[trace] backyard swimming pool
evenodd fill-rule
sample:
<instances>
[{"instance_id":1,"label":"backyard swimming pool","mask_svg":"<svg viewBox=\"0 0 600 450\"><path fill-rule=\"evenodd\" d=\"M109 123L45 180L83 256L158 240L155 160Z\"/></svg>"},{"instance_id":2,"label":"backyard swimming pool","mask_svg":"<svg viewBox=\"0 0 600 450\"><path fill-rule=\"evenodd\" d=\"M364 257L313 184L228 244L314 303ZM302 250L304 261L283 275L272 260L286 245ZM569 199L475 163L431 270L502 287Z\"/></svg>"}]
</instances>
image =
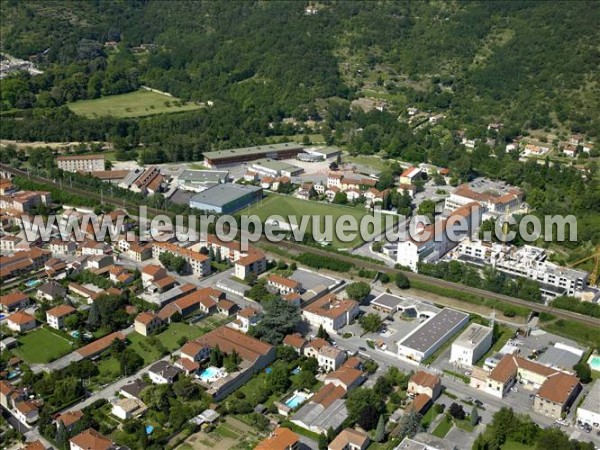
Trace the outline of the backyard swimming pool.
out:
<instances>
[{"instance_id":1,"label":"backyard swimming pool","mask_svg":"<svg viewBox=\"0 0 600 450\"><path fill-rule=\"evenodd\" d=\"M27 280L29 281L25 282L25 286L30 288L38 285L42 282L40 280L34 279L32 280Z\"/></svg>"},{"instance_id":2,"label":"backyard swimming pool","mask_svg":"<svg viewBox=\"0 0 600 450\"><path fill-rule=\"evenodd\" d=\"M199 377L201 381L209 383L213 382L220 378L225 377L226 373L224 369L211 366L202 371Z\"/></svg>"},{"instance_id":3,"label":"backyard swimming pool","mask_svg":"<svg viewBox=\"0 0 600 450\"><path fill-rule=\"evenodd\" d=\"M600 371L600 355L592 355L587 361L592 370Z\"/></svg>"},{"instance_id":4,"label":"backyard swimming pool","mask_svg":"<svg viewBox=\"0 0 600 450\"><path fill-rule=\"evenodd\" d=\"M301 404L305 402L310 396L308 394L301 392L296 391L292 397L285 401L285 404L289 407L293 409L297 407Z\"/></svg>"}]
</instances>

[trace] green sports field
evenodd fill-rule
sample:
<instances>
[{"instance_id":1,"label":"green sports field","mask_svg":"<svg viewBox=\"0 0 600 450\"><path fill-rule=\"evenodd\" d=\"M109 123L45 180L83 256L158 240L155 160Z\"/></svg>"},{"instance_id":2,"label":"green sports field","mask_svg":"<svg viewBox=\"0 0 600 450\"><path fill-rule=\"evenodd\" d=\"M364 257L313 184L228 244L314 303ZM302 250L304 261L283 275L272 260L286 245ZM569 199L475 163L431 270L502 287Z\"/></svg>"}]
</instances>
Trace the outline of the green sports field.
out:
<instances>
[{"instance_id":1,"label":"green sports field","mask_svg":"<svg viewBox=\"0 0 600 450\"><path fill-rule=\"evenodd\" d=\"M174 97L158 93L145 90L136 91L124 94L108 96L95 99L78 101L67 105L76 114L86 117L91 118L107 116L119 118L126 118L147 116L165 113L173 113L198 109L201 107L194 103L189 103L176 105L180 100Z\"/></svg>"},{"instance_id":2,"label":"green sports field","mask_svg":"<svg viewBox=\"0 0 600 450\"><path fill-rule=\"evenodd\" d=\"M325 222L324 216L332 216L334 226L337 219L343 215L349 215L355 217L360 224L361 218L368 214L364 206L350 207L305 200L291 197L274 194L269 194L265 199L241 211L240 214L245 215L256 215L264 222L270 215L281 215L286 219L290 216L295 216L298 224L300 224L303 216L311 216L316 215L321 216L321 221L322 229ZM360 236L350 242L341 242L334 234L332 245L337 248L346 248L361 243ZM312 230L312 217L307 228L307 232Z\"/></svg>"}]
</instances>

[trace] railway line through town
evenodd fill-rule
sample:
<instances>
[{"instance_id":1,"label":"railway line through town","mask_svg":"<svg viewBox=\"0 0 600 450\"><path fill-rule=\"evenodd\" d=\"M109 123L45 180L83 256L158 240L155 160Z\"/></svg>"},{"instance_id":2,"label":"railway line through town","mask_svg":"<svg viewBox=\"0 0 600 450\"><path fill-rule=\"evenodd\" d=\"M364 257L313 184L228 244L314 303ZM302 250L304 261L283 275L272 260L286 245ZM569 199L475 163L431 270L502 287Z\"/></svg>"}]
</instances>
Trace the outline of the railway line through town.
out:
<instances>
[{"instance_id":1,"label":"railway line through town","mask_svg":"<svg viewBox=\"0 0 600 450\"><path fill-rule=\"evenodd\" d=\"M412 272L403 272L409 280L422 282L439 288L466 293L488 299L502 302L510 305L528 308L537 313L550 313L558 319L572 320L582 324L600 329L600 319L565 310L558 309L543 304L531 302L481 289L462 285ZM123 199L119 199L62 183L2 164L0 164L0 172L11 174L15 176L25 177L35 182L55 187L75 195L94 199L119 208L130 209L138 208L142 205ZM288 241L280 241L276 245L294 252L303 253L308 253L326 258L333 258L359 266L363 268L393 275L399 270L391 269L383 263L378 263L357 258L352 256L339 253L333 253L325 250ZM170 211L151 207L147 207L148 214L156 214L173 215ZM274 244L262 236L259 241L263 244ZM464 302L466 307L470 302Z\"/></svg>"}]
</instances>

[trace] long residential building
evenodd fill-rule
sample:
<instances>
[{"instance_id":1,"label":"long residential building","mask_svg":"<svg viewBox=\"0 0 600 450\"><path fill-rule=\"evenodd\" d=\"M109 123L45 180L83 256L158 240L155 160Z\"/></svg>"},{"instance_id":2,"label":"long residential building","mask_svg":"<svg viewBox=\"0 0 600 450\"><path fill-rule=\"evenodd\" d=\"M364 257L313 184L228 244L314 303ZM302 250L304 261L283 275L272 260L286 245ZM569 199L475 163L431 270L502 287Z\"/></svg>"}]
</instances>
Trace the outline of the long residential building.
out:
<instances>
[{"instance_id":1,"label":"long residential building","mask_svg":"<svg viewBox=\"0 0 600 450\"><path fill-rule=\"evenodd\" d=\"M543 295L547 298L552 298L562 295L573 295L586 289L588 281L588 273L584 271L560 266L547 260L548 254L545 249L526 245L520 248L514 246L482 241L464 240L458 246L456 250L456 257L460 261L479 266L490 266L513 277L521 277L531 279L538 282Z\"/></svg>"},{"instance_id":2,"label":"long residential building","mask_svg":"<svg viewBox=\"0 0 600 450\"><path fill-rule=\"evenodd\" d=\"M518 189L512 187L495 190L488 189L482 192L476 190L468 184L462 184L455 189L452 193L445 201L445 209L453 210L472 202L476 202L480 204L486 213L491 216L516 213L524 209L523 204L523 193Z\"/></svg>"},{"instance_id":3,"label":"long residential building","mask_svg":"<svg viewBox=\"0 0 600 450\"><path fill-rule=\"evenodd\" d=\"M210 262L209 258L203 254L175 244L167 242L153 242L152 247L152 252L153 258L158 259L162 253L169 252L186 260L188 266L188 270L193 274L197 276L202 277L209 275L211 271Z\"/></svg>"},{"instance_id":4,"label":"long residential building","mask_svg":"<svg viewBox=\"0 0 600 450\"><path fill-rule=\"evenodd\" d=\"M105 159L104 155L75 155L73 156L60 156L56 158L58 168L70 172L79 172L81 171L86 172L105 171Z\"/></svg>"}]
</instances>

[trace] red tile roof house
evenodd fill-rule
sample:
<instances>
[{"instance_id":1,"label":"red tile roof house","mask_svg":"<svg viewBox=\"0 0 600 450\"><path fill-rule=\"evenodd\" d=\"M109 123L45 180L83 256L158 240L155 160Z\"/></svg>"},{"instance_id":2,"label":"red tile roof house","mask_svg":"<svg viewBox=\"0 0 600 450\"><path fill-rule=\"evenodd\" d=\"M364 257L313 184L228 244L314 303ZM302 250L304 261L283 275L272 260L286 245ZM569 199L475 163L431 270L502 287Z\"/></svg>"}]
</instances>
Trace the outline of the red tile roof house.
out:
<instances>
[{"instance_id":1,"label":"red tile roof house","mask_svg":"<svg viewBox=\"0 0 600 450\"><path fill-rule=\"evenodd\" d=\"M22 308L27 306L29 302L28 296L21 292L14 292L0 297L0 304L3 312L5 313L14 311L18 308Z\"/></svg>"},{"instance_id":2,"label":"red tile roof house","mask_svg":"<svg viewBox=\"0 0 600 450\"><path fill-rule=\"evenodd\" d=\"M69 440L70 446L70 450L116 450L120 447L115 444L112 440L93 429L90 428L73 437Z\"/></svg>"},{"instance_id":3,"label":"red tile roof house","mask_svg":"<svg viewBox=\"0 0 600 450\"><path fill-rule=\"evenodd\" d=\"M71 431L76 424L81 420L84 414L81 410L74 410L76 411L71 411L63 413L57 416L54 421L54 422L58 428L59 424L61 421L67 431Z\"/></svg>"},{"instance_id":4,"label":"red tile roof house","mask_svg":"<svg viewBox=\"0 0 600 450\"><path fill-rule=\"evenodd\" d=\"M144 336L148 336L156 331L163 325L163 321L153 312L141 312L135 319L134 324L134 328L136 332Z\"/></svg>"},{"instance_id":5,"label":"red tile roof house","mask_svg":"<svg viewBox=\"0 0 600 450\"><path fill-rule=\"evenodd\" d=\"M292 334L286 335L283 341L283 344L291 347L295 349L298 354L302 355L307 342L299 333Z\"/></svg>"},{"instance_id":6,"label":"red tile roof house","mask_svg":"<svg viewBox=\"0 0 600 450\"><path fill-rule=\"evenodd\" d=\"M208 385L208 392L216 401L220 400L250 380L254 374L262 370L274 361L276 357L276 349L269 344L235 330L226 326L222 326L193 341L187 343L182 349L182 356L190 351L192 342L198 343L192 351L198 350L202 354L194 356L196 360L208 356L208 349L219 347L222 352L229 354L235 350L242 359L238 371L230 374Z\"/></svg>"},{"instance_id":7,"label":"red tile roof house","mask_svg":"<svg viewBox=\"0 0 600 450\"><path fill-rule=\"evenodd\" d=\"M267 278L267 284L273 287L278 290L281 295L292 293L296 293L300 291L301 287L301 283L291 279L280 276L276 274L270 274Z\"/></svg>"},{"instance_id":8,"label":"red tile roof house","mask_svg":"<svg viewBox=\"0 0 600 450\"><path fill-rule=\"evenodd\" d=\"M27 313L19 311L8 316L7 320L7 324L8 328L14 331L19 332L25 332L35 328L37 324L35 317Z\"/></svg>"},{"instance_id":9,"label":"red tile roof house","mask_svg":"<svg viewBox=\"0 0 600 450\"><path fill-rule=\"evenodd\" d=\"M31 401L26 400L15 404L15 408L13 410L14 415L20 422L24 424L29 425L37 421L39 416L39 410L37 406Z\"/></svg>"},{"instance_id":10,"label":"red tile roof house","mask_svg":"<svg viewBox=\"0 0 600 450\"><path fill-rule=\"evenodd\" d=\"M217 302L226 296L223 292L210 287L206 287L192 292L167 305L161 309L158 315L163 321L169 321L172 316L177 313L184 317L188 316L194 313L199 313L208 314L215 311L217 307Z\"/></svg>"},{"instance_id":11,"label":"red tile roof house","mask_svg":"<svg viewBox=\"0 0 600 450\"><path fill-rule=\"evenodd\" d=\"M156 265L150 264L142 268L141 274L142 282L145 288L146 287L156 281L167 276L167 272L165 268Z\"/></svg>"},{"instance_id":12,"label":"red tile roof house","mask_svg":"<svg viewBox=\"0 0 600 450\"><path fill-rule=\"evenodd\" d=\"M46 319L49 326L56 329L62 329L64 326L64 319L68 316L76 312L76 310L74 307L67 305L60 305L50 309L46 313Z\"/></svg>"},{"instance_id":13,"label":"red tile roof house","mask_svg":"<svg viewBox=\"0 0 600 450\"><path fill-rule=\"evenodd\" d=\"M407 393L413 395L425 394L434 400L441 394L442 386L440 377L436 375L423 371L419 371L414 374L410 378L407 390Z\"/></svg>"}]
</instances>

